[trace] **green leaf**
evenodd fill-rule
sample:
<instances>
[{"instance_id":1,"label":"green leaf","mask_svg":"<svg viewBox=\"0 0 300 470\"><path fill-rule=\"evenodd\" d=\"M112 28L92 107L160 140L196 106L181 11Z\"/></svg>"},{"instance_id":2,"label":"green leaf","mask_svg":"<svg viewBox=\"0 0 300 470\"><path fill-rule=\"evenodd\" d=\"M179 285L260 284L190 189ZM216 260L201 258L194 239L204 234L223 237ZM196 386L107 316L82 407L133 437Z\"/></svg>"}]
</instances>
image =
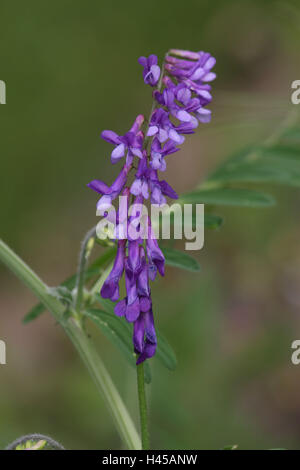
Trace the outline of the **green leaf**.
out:
<instances>
[{"instance_id":1,"label":"green leaf","mask_svg":"<svg viewBox=\"0 0 300 470\"><path fill-rule=\"evenodd\" d=\"M103 266L108 264L114 257L116 253L116 247L111 247L104 252L100 257L96 259L86 271L85 274L85 281L89 280L95 276L99 275L99 271ZM46 311L44 304L40 303L34 306L24 317L22 321L25 324L29 323L37 318ZM57 289L61 287L65 287L70 290L74 288L76 284L76 273L61 283L57 288L51 288L53 289Z\"/></svg>"},{"instance_id":2,"label":"green leaf","mask_svg":"<svg viewBox=\"0 0 300 470\"><path fill-rule=\"evenodd\" d=\"M224 447L220 450L237 450L238 446L239 445L229 445Z\"/></svg>"},{"instance_id":3,"label":"green leaf","mask_svg":"<svg viewBox=\"0 0 300 470\"><path fill-rule=\"evenodd\" d=\"M25 325L26 324L36 319L37 318L46 310L43 304L41 303L37 304L24 316L24 317L22 321Z\"/></svg>"},{"instance_id":4,"label":"green leaf","mask_svg":"<svg viewBox=\"0 0 300 470\"><path fill-rule=\"evenodd\" d=\"M210 176L202 189L221 186L228 183L237 182L271 183L288 185L289 186L300 186L300 153L299 149L276 145L278 146L249 148L229 159Z\"/></svg>"},{"instance_id":5,"label":"green leaf","mask_svg":"<svg viewBox=\"0 0 300 470\"><path fill-rule=\"evenodd\" d=\"M205 227L210 229L215 230L221 227L223 223L223 218L219 216L211 214L205 214L204 221L204 223Z\"/></svg>"},{"instance_id":6,"label":"green leaf","mask_svg":"<svg viewBox=\"0 0 300 470\"><path fill-rule=\"evenodd\" d=\"M173 371L177 365L177 361L176 356L174 351L165 338L156 328L157 338L157 347L156 356L168 369ZM114 316L119 322L121 328L122 324L122 332L125 336L127 335L126 343L129 348L130 353L132 354L132 325L125 321L121 318L117 317L114 313L114 303L107 299L103 299L100 295L96 294L95 298L100 304L103 310L109 314ZM147 360L145 364L148 364Z\"/></svg>"},{"instance_id":7,"label":"green leaf","mask_svg":"<svg viewBox=\"0 0 300 470\"><path fill-rule=\"evenodd\" d=\"M106 250L100 257L96 259L86 271L86 279L89 279L94 276L96 271L96 274L99 274L99 268L101 268L105 265L109 264L109 263L115 256L117 250L116 246L113 246Z\"/></svg>"},{"instance_id":8,"label":"green leaf","mask_svg":"<svg viewBox=\"0 0 300 470\"><path fill-rule=\"evenodd\" d=\"M132 325L130 324L123 318L118 317L114 313L110 313L100 309L86 309L83 313L95 323L101 330L108 340L118 348L131 366L136 367L136 356L133 350L132 337ZM146 363L144 368L145 374L145 379L146 383L151 383L151 371L148 363Z\"/></svg>"},{"instance_id":9,"label":"green leaf","mask_svg":"<svg viewBox=\"0 0 300 470\"><path fill-rule=\"evenodd\" d=\"M215 230L216 229L220 228L223 223L223 218L217 215L209 214L204 213L204 226L207 228ZM197 224L197 220L195 215L193 212L192 217L192 223L193 229L196 228ZM174 226L174 215L172 212L170 215L170 226ZM159 220L160 228L162 223L163 219L163 218L160 214ZM181 217L182 223L183 225L184 221L183 218L184 214L183 212ZM202 223L202 220L200 220L200 223Z\"/></svg>"},{"instance_id":10,"label":"green leaf","mask_svg":"<svg viewBox=\"0 0 300 470\"><path fill-rule=\"evenodd\" d=\"M283 134L281 138L281 140L287 141L290 143L300 144L300 128L298 127L291 127L293 128L288 128Z\"/></svg>"},{"instance_id":11,"label":"green leaf","mask_svg":"<svg viewBox=\"0 0 300 470\"><path fill-rule=\"evenodd\" d=\"M189 255L185 253L175 249L167 247L161 248L164 255L166 264L170 266L175 267L194 272L200 271L200 266L197 260Z\"/></svg>"},{"instance_id":12,"label":"green leaf","mask_svg":"<svg viewBox=\"0 0 300 470\"><path fill-rule=\"evenodd\" d=\"M181 200L185 203L200 203L218 205L249 207L266 207L274 205L275 201L271 195L252 190L233 188L218 188L216 189L198 190L182 195Z\"/></svg>"},{"instance_id":13,"label":"green leaf","mask_svg":"<svg viewBox=\"0 0 300 470\"><path fill-rule=\"evenodd\" d=\"M156 355L159 360L170 370L173 371L175 370L177 366L177 362L176 355L173 349L162 334L158 331L157 332L157 345L158 343Z\"/></svg>"},{"instance_id":14,"label":"green leaf","mask_svg":"<svg viewBox=\"0 0 300 470\"><path fill-rule=\"evenodd\" d=\"M123 319L113 314L107 312L103 310L92 308L94 309L86 309L83 313L87 316L99 327L105 335L113 344L119 348L131 364L135 364L135 357L131 340L131 329L129 324Z\"/></svg>"},{"instance_id":15,"label":"green leaf","mask_svg":"<svg viewBox=\"0 0 300 470\"><path fill-rule=\"evenodd\" d=\"M48 293L49 293L56 298L66 304L69 305L71 304L73 300L72 293L67 287L63 286L57 286L59 287L54 287L48 288Z\"/></svg>"}]
</instances>

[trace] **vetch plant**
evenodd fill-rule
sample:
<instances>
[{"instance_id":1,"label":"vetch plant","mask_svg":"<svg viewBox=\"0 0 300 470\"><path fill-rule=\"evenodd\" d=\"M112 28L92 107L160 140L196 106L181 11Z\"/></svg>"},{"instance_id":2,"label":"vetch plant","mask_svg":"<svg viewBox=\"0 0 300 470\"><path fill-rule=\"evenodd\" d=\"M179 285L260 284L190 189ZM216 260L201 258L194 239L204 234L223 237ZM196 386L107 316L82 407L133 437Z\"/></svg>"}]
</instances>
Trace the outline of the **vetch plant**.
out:
<instances>
[{"instance_id":1,"label":"vetch plant","mask_svg":"<svg viewBox=\"0 0 300 470\"><path fill-rule=\"evenodd\" d=\"M109 217L113 200L122 193L125 200L131 198L138 207L134 212L135 216L128 216L128 204L120 206L114 234L117 244L117 252L113 268L101 288L101 296L114 302L118 301L114 308L115 314L120 317L124 316L129 323L133 323L133 340L134 350L138 357L136 364L140 364L155 354L157 343L149 281L154 281L158 273L163 277L165 273L165 257L159 247L151 226L151 220L147 217L146 236L142 233L137 237L133 237L128 229L124 234L123 222L129 218L132 224L137 218L137 227L144 228L138 217L144 200L150 198L152 204L160 206L165 205L167 197L178 199L177 194L166 181L159 179L158 171L164 172L166 168L165 157L178 151L178 145L184 142L186 134L192 134L200 122L209 122L211 112L205 107L211 100L211 86L206 84L215 78L215 73L211 72L216 61L209 53L172 50L166 57L162 74L155 55L139 58L139 62L143 67L144 82L154 88L154 102L148 123L142 128L145 120L143 115L139 115L128 132L123 136L107 130L102 132L102 138L115 146L110 156L113 164L125 158L125 163L119 175L111 186L100 180L92 180L88 186L101 195L97 205L97 213ZM133 167L135 157L139 159L134 179L130 187L126 185L129 174ZM120 301L119 283L125 271L126 297Z\"/></svg>"},{"instance_id":2,"label":"vetch plant","mask_svg":"<svg viewBox=\"0 0 300 470\"><path fill-rule=\"evenodd\" d=\"M102 138L112 144L111 164L122 163L121 171L110 186L101 180L95 179L87 185L101 196L97 203L97 215L102 215L109 223L112 206L121 196L137 210L128 212L129 204L119 205L113 235L109 240L98 239L96 226L89 231L82 242L77 273L55 288L50 288L2 241L0 241L0 258L36 295L40 301L24 318L25 323L34 320L46 310L50 311L72 341L96 384L113 418L117 430L128 449L148 449L150 445L147 420L146 385L152 381L149 363L155 355L168 369L174 370L176 366L176 357L171 347L155 326L154 322L162 313L151 295L151 282L165 275L167 265L195 272L199 271L199 264L194 258L169 246L161 247L155 236L151 218L147 217L145 225L141 223L140 217L141 206L145 201L158 207L164 206L167 198L176 199L178 204L206 204L204 223L206 228L215 229L222 225L223 218L210 212L212 206L268 207L276 203L273 197L256 189L248 188L249 183L275 183L300 187L300 167L299 156L300 134L297 124L298 115L293 112L266 142L248 147L227 160L194 190L179 197L173 188L159 175L166 170L167 159L177 152L187 136L195 132L199 123L210 122L211 113L207 106L211 100L211 82L217 77L213 71L215 60L209 53L171 49L167 54L160 69L156 55L138 59L143 68L144 82L152 88L153 104L148 121L143 115L138 115L129 131L124 136L108 130L102 131ZM141 428L141 438L121 397L87 333L87 319L91 319L137 370L137 378ZM88 261L92 251L98 244L106 249L90 266ZM127 221L136 225L138 236L134 237L129 231ZM123 278L125 278L125 296L121 296ZM146 228L146 237L142 232Z\"/></svg>"}]
</instances>

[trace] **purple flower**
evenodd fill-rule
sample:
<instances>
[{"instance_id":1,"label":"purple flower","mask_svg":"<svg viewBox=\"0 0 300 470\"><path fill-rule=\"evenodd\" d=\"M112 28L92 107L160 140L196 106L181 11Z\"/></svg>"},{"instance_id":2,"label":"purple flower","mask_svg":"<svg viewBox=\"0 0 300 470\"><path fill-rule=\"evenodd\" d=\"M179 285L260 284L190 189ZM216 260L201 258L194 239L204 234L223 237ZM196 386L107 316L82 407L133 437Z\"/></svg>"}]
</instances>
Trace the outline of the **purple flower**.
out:
<instances>
[{"instance_id":1,"label":"purple flower","mask_svg":"<svg viewBox=\"0 0 300 470\"><path fill-rule=\"evenodd\" d=\"M145 154L143 158L139 161L139 164L138 169L135 176L135 179L131 186L130 190L131 194L135 195L136 196L142 195L144 199L148 199L149 195L149 190L147 178L148 167L147 160L147 154Z\"/></svg>"},{"instance_id":2,"label":"purple flower","mask_svg":"<svg viewBox=\"0 0 300 470\"><path fill-rule=\"evenodd\" d=\"M126 163L119 174L115 181L114 181L110 187L106 185L103 181L99 180L92 180L87 186L98 193L104 195L98 200L97 207L97 211L104 211L110 208L114 199L120 194L127 180L128 173L131 168L131 164Z\"/></svg>"},{"instance_id":3,"label":"purple flower","mask_svg":"<svg viewBox=\"0 0 300 470\"><path fill-rule=\"evenodd\" d=\"M165 88L162 94L157 91L154 95L157 101L164 106L169 110L171 114L179 120L184 122L188 122L193 118L183 107L178 105L176 101L176 87L174 88Z\"/></svg>"},{"instance_id":4,"label":"purple flower","mask_svg":"<svg viewBox=\"0 0 300 470\"><path fill-rule=\"evenodd\" d=\"M161 143L165 142L168 138L176 144L182 144L184 141L184 137L180 135L176 130L174 126L171 122L169 118L169 114L162 108L157 108L152 114L148 131L147 136L156 136Z\"/></svg>"},{"instance_id":5,"label":"purple flower","mask_svg":"<svg viewBox=\"0 0 300 470\"><path fill-rule=\"evenodd\" d=\"M210 82L216 78L216 74L210 71L215 66L216 60L211 54L201 51L197 53L192 53L193 58L197 57L197 59L187 60L178 59L174 57L170 56L166 57L167 64L166 65L166 70L179 79L188 78L191 80L196 82L200 80L203 82ZM191 55L189 55L188 59L191 59ZM173 55L175 53L173 49Z\"/></svg>"},{"instance_id":6,"label":"purple flower","mask_svg":"<svg viewBox=\"0 0 300 470\"><path fill-rule=\"evenodd\" d=\"M162 148L161 144L157 138L155 138L152 143L151 148L151 160L150 165L152 169L156 170L165 171L166 169L166 164L165 159L164 157L171 154L176 152L180 149L176 147L173 141L169 140L168 140Z\"/></svg>"},{"instance_id":7,"label":"purple flower","mask_svg":"<svg viewBox=\"0 0 300 470\"><path fill-rule=\"evenodd\" d=\"M144 67L143 74L144 82L149 85L153 87L154 86L158 83L160 76L160 68L157 64L158 60L156 55L151 55L147 58L143 56L141 56L138 60L139 64L143 66Z\"/></svg>"},{"instance_id":8,"label":"purple flower","mask_svg":"<svg viewBox=\"0 0 300 470\"><path fill-rule=\"evenodd\" d=\"M144 119L144 115L138 115L131 129L125 135L121 136L110 130L105 130L101 133L101 137L108 142L116 146L115 147L111 154L111 160L113 164L117 163L120 159L124 157L127 150L129 159L135 156L142 158L142 154L143 138L142 134L138 132L139 129L142 124Z\"/></svg>"},{"instance_id":9,"label":"purple flower","mask_svg":"<svg viewBox=\"0 0 300 470\"><path fill-rule=\"evenodd\" d=\"M145 312L141 312L140 315L134 324L133 338L133 342L135 351L139 355L138 359L136 363L137 365L150 358L155 354L157 345L157 341L155 329L152 309Z\"/></svg>"},{"instance_id":10,"label":"purple flower","mask_svg":"<svg viewBox=\"0 0 300 470\"><path fill-rule=\"evenodd\" d=\"M167 88L170 104L169 104L172 114L179 119L183 123L188 122L193 129L198 126L197 120L203 123L209 122L211 114L211 111L206 109L203 107L211 101L211 96L209 92L211 86L205 85L198 85L190 80L185 80L177 85L175 85L169 77L165 77L164 82ZM158 101L162 103L167 103L162 94L160 98L156 92L155 96ZM199 97L192 97L192 91L197 92ZM181 106L177 105L177 101ZM195 114L195 118L191 113ZM165 88L164 93L167 92ZM176 128L177 132L178 128Z\"/></svg>"},{"instance_id":11,"label":"purple flower","mask_svg":"<svg viewBox=\"0 0 300 470\"><path fill-rule=\"evenodd\" d=\"M146 245L147 255L149 262L149 277L153 282L156 277L157 269L161 276L164 276L165 259L163 254L159 247L154 235L151 224L149 220L149 228L148 237L146 241Z\"/></svg>"},{"instance_id":12,"label":"purple flower","mask_svg":"<svg viewBox=\"0 0 300 470\"><path fill-rule=\"evenodd\" d=\"M212 98L212 96L210 92L211 88L211 86L207 84L198 83L194 82L189 79L184 79L183 82L185 85L191 89L191 91L195 92L198 96L200 100L202 106L207 104L211 102Z\"/></svg>"},{"instance_id":13,"label":"purple flower","mask_svg":"<svg viewBox=\"0 0 300 470\"><path fill-rule=\"evenodd\" d=\"M140 250L139 241L137 240L131 240L133 241L128 241L128 250L127 267L128 271L132 274L132 276L136 278L138 273L141 271L142 265L142 261L140 255Z\"/></svg>"},{"instance_id":14,"label":"purple flower","mask_svg":"<svg viewBox=\"0 0 300 470\"><path fill-rule=\"evenodd\" d=\"M139 248L139 254L141 266L141 268L137 278L137 285L138 293L140 297L140 302L141 310L146 304L148 298L148 303L152 304L151 303L150 293L149 278L149 270L147 262L144 248L141 245ZM151 304L149 307L150 308Z\"/></svg>"},{"instance_id":15,"label":"purple flower","mask_svg":"<svg viewBox=\"0 0 300 470\"><path fill-rule=\"evenodd\" d=\"M177 194L166 181L159 181L157 174L157 170L151 170L149 177L151 192L151 203L156 204L160 206L166 204L166 200L165 196L169 197L173 199L179 199Z\"/></svg>"},{"instance_id":16,"label":"purple flower","mask_svg":"<svg viewBox=\"0 0 300 470\"><path fill-rule=\"evenodd\" d=\"M195 52L186 50L172 49L168 52L171 54L188 59L193 60L198 60L199 58L199 52Z\"/></svg>"},{"instance_id":17,"label":"purple flower","mask_svg":"<svg viewBox=\"0 0 300 470\"><path fill-rule=\"evenodd\" d=\"M122 276L124 270L125 256L125 252L126 240L120 240L118 243L118 248L117 253L113 267L110 273L104 283L101 290L101 296L104 298L108 298L114 301L118 300L119 296L119 282Z\"/></svg>"},{"instance_id":18,"label":"purple flower","mask_svg":"<svg viewBox=\"0 0 300 470\"><path fill-rule=\"evenodd\" d=\"M125 282L127 295L125 299L122 300L116 304L114 310L116 315L121 316L125 316L128 322L132 322L136 321L139 316L140 312L140 304L138 294L137 292L136 277L132 275L130 267L128 264L128 258L125 261Z\"/></svg>"}]
</instances>

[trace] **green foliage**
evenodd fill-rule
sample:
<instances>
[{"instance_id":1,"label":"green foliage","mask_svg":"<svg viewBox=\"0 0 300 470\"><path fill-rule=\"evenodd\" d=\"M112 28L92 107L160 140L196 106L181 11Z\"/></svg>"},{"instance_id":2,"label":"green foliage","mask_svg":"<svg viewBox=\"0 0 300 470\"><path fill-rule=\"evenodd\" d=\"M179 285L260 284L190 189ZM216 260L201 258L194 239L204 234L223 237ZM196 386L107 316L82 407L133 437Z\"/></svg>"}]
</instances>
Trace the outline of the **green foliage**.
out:
<instances>
[{"instance_id":1,"label":"green foliage","mask_svg":"<svg viewBox=\"0 0 300 470\"><path fill-rule=\"evenodd\" d=\"M109 264L114 257L116 253L116 247L110 247L98 258L92 263L90 267L86 270L84 275L85 281L87 281L100 274L102 269ZM52 288L48 291L53 295L57 297L64 295L66 300L71 301L71 297L73 299L72 291L76 284L76 273L61 283L57 288ZM38 303L23 317L23 323L26 324L38 318L41 314L45 312L45 308L42 303ZM66 288L65 290L62 288Z\"/></svg>"},{"instance_id":2,"label":"green foliage","mask_svg":"<svg viewBox=\"0 0 300 470\"><path fill-rule=\"evenodd\" d=\"M31 440L29 440L24 443L20 444L16 446L15 450L43 450L47 443L46 440L41 440L37 441Z\"/></svg>"},{"instance_id":3,"label":"green foliage","mask_svg":"<svg viewBox=\"0 0 300 470\"><path fill-rule=\"evenodd\" d=\"M261 207L272 206L275 202L273 197L267 194L252 190L236 188L217 188L198 190L185 194L181 198L182 203L201 203L215 205L222 205L246 207Z\"/></svg>"},{"instance_id":4,"label":"green foliage","mask_svg":"<svg viewBox=\"0 0 300 470\"><path fill-rule=\"evenodd\" d=\"M135 356L132 352L132 325L125 321L124 318L117 317L114 313L114 303L107 299L103 299L100 295L96 294L95 298L103 309L89 309L84 312L94 321L96 320L91 316L93 315L98 317L98 325L106 336L121 350L126 352L126 356L131 364L134 357L134 364L135 362ZM157 328L157 340L158 342L156 356L162 363L167 368L170 370L175 370L177 363L176 355L172 348L162 334L161 334Z\"/></svg>"},{"instance_id":5,"label":"green foliage","mask_svg":"<svg viewBox=\"0 0 300 470\"><path fill-rule=\"evenodd\" d=\"M230 156L197 188L191 192L182 195L180 199L182 203L203 203L209 205L252 207L265 207L272 206L275 202L274 198L268 194L244 186L248 184L277 184L294 187L300 187L300 129L293 126L280 132L280 135L270 139L265 144L249 146Z\"/></svg>"},{"instance_id":6,"label":"green foliage","mask_svg":"<svg viewBox=\"0 0 300 470\"><path fill-rule=\"evenodd\" d=\"M222 226L223 222L223 218L217 215L209 214L205 213L204 220L204 226L207 228L214 230L218 229Z\"/></svg>"},{"instance_id":7,"label":"green foliage","mask_svg":"<svg viewBox=\"0 0 300 470\"><path fill-rule=\"evenodd\" d=\"M197 260L186 253L180 251L169 247L163 247L162 250L165 257L165 261L167 265L178 268L194 272L200 271L200 266Z\"/></svg>"}]
</instances>

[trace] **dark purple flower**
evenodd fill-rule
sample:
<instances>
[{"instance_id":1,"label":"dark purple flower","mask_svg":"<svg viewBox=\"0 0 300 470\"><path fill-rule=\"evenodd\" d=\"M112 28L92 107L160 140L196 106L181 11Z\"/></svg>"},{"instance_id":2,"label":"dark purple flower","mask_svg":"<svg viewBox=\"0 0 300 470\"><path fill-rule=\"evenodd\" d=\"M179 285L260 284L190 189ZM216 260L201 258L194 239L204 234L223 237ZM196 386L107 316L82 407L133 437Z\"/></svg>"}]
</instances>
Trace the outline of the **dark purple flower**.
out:
<instances>
[{"instance_id":1,"label":"dark purple flower","mask_svg":"<svg viewBox=\"0 0 300 470\"><path fill-rule=\"evenodd\" d=\"M152 308L146 312L141 312L140 315L134 324L133 338L133 342L135 351L139 356L136 363L137 365L150 358L155 354L157 345L157 341L155 329Z\"/></svg>"},{"instance_id":2,"label":"dark purple flower","mask_svg":"<svg viewBox=\"0 0 300 470\"><path fill-rule=\"evenodd\" d=\"M159 247L153 231L151 227L151 224L149 220L148 237L146 241L146 247L147 255L149 262L149 277L153 282L156 277L157 271L158 270L161 276L164 276L165 260L164 256L162 252Z\"/></svg>"},{"instance_id":3,"label":"dark purple flower","mask_svg":"<svg viewBox=\"0 0 300 470\"><path fill-rule=\"evenodd\" d=\"M137 283L136 278L133 274L128 263L128 258L125 261L125 282L127 295L125 299L122 300L116 304L114 310L116 315L121 316L125 316L128 322L132 322L136 321L139 316L140 312L140 306L139 297L137 291Z\"/></svg>"},{"instance_id":4,"label":"dark purple flower","mask_svg":"<svg viewBox=\"0 0 300 470\"><path fill-rule=\"evenodd\" d=\"M143 74L144 81L145 83L151 85L149 86L154 86L158 83L160 76L160 68L157 64L158 60L156 55L151 55L147 58L143 56L141 56L138 60L139 64L143 66L144 67Z\"/></svg>"},{"instance_id":5,"label":"dark purple flower","mask_svg":"<svg viewBox=\"0 0 300 470\"><path fill-rule=\"evenodd\" d=\"M132 274L136 279L138 273L141 271L142 265L142 261L140 257L140 251L139 240L131 240L133 241L128 241L128 251L127 268Z\"/></svg>"},{"instance_id":6,"label":"dark purple flower","mask_svg":"<svg viewBox=\"0 0 300 470\"><path fill-rule=\"evenodd\" d=\"M108 298L114 301L119 300L119 282L122 276L124 269L126 240L120 240L118 243L118 248L117 253L113 267L110 273L104 283L101 290L101 296L104 298Z\"/></svg>"},{"instance_id":7,"label":"dark purple flower","mask_svg":"<svg viewBox=\"0 0 300 470\"><path fill-rule=\"evenodd\" d=\"M145 254L145 250L141 245L139 248L139 252L141 267L140 271L137 278L137 284L138 294L140 297L140 307L143 312L143 307L144 309L148 298L148 303L151 303L150 295L149 276L149 270Z\"/></svg>"},{"instance_id":8,"label":"dark purple flower","mask_svg":"<svg viewBox=\"0 0 300 470\"><path fill-rule=\"evenodd\" d=\"M144 115L138 115L131 129L125 135L121 136L110 130L106 130L101 133L101 137L108 142L116 146L115 147L111 154L111 160L113 164L117 163L119 160L125 156L127 150L129 158L136 156L142 159L142 153L143 139L142 134L138 131L144 120Z\"/></svg>"}]
</instances>

